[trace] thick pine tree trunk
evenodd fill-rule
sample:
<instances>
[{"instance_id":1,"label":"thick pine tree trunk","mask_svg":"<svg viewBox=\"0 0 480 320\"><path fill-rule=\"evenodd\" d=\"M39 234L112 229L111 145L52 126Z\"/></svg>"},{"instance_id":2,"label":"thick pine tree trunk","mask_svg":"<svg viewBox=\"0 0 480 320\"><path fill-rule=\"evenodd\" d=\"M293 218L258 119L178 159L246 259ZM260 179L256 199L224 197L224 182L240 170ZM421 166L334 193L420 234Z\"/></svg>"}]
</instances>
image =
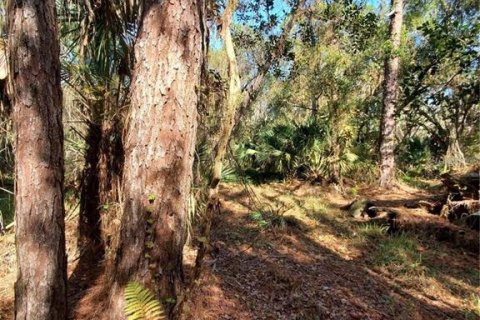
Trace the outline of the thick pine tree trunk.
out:
<instances>
[{"instance_id":1,"label":"thick pine tree trunk","mask_svg":"<svg viewBox=\"0 0 480 320\"><path fill-rule=\"evenodd\" d=\"M380 138L380 186L387 189L392 187L394 181L395 169L395 157L394 153L395 147L395 106L397 101L398 83L398 77L400 65L400 58L398 54L401 40L401 32L403 16L403 0L392 0L392 10L389 33L391 45L391 52L385 61L384 78L384 90L382 114Z\"/></svg>"},{"instance_id":2,"label":"thick pine tree trunk","mask_svg":"<svg viewBox=\"0 0 480 320\"><path fill-rule=\"evenodd\" d=\"M182 252L186 236L186 223L192 176L192 170L197 122L197 92L201 76L204 52L203 0L161 1L147 1L135 49L136 63L133 75L131 91L131 106L125 143L125 162L123 180L123 194L124 204L120 240L111 277L112 282L108 319L122 319L124 300L122 288L130 281L139 281L154 291L168 309L181 293L183 285Z\"/></svg>"},{"instance_id":3,"label":"thick pine tree trunk","mask_svg":"<svg viewBox=\"0 0 480 320\"><path fill-rule=\"evenodd\" d=\"M11 2L8 9L9 25L9 46L11 61L11 74L13 85L13 116L16 133L15 150L16 163L15 174L16 243L18 272L15 287L15 319L66 319L66 266L63 195L63 140L62 115L62 97L60 77L59 48L55 7L55 0L17 0Z\"/></svg>"}]
</instances>

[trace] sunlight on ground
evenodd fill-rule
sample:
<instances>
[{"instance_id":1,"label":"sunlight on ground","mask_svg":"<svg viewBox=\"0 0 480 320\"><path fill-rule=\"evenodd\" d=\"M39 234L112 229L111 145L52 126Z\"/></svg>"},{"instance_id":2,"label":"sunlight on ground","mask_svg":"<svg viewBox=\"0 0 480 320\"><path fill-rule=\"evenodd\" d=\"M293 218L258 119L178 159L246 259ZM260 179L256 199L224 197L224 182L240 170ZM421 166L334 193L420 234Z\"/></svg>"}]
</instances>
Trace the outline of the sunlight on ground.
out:
<instances>
[{"instance_id":1,"label":"sunlight on ground","mask_svg":"<svg viewBox=\"0 0 480 320\"><path fill-rule=\"evenodd\" d=\"M192 306L187 304L186 313L197 319L316 319L320 316L329 319L363 319L367 314L372 319L392 318L397 319L477 319L480 315L480 272L476 257L451 244L439 242L429 234L410 231L388 234L386 226L355 220L340 208L353 200L352 196L345 197L335 190L294 181L287 183L275 183L251 186L248 192L242 185L222 184L222 213L215 223L212 238L213 251L207 265L209 270L200 280L201 286L194 295ZM0 237L0 257L2 264L0 271L0 314L11 314L13 299L13 285L15 277L14 235L10 233ZM358 194L393 203L413 198L419 194L398 190L389 194L380 194L369 188L367 192L360 190ZM78 253L76 249L76 219L67 220L67 245L69 252L69 270L71 270ZM417 219L429 218L426 214L399 206L395 208ZM186 261L191 267L195 258L195 251L186 250Z\"/></svg>"},{"instance_id":2,"label":"sunlight on ground","mask_svg":"<svg viewBox=\"0 0 480 320\"><path fill-rule=\"evenodd\" d=\"M359 302L350 308L362 309L368 307L371 318L376 318L372 308L376 308L380 319L382 315L399 319L434 319L448 314L451 318L473 319L479 316L478 304L479 280L476 258L450 245L438 242L428 234L405 232L389 235L385 226L362 223L357 223L339 208L349 202L352 198L345 198L335 190L307 185L296 182L252 186L253 194L243 192L241 186L230 184L223 186L224 206L228 213L225 219L231 217L248 225L248 238L242 237L242 227L234 236L236 243L242 243L241 248L247 248L248 255L262 257L260 261L270 261L272 256L281 255L288 258L290 262L286 264L284 260L270 262L263 267L275 275L273 280L282 282L277 270L298 269L301 264L305 273L289 277L307 277L308 270L320 265L323 269L336 268L335 277L339 274L349 275L350 280L335 280L345 283L328 292L332 296L349 291L349 301L356 301L355 296L363 291L368 296L372 291L381 293L384 298L374 303ZM389 201L408 201L418 195L413 188L407 187L385 195L369 190L369 197ZM321 282L329 282L328 275L312 274L319 283L309 282L307 291L319 292L324 287ZM421 220L427 214L396 207ZM330 310L327 317L340 319L343 311ZM242 287L246 286L242 278L231 275ZM260 233L250 244L252 229ZM367 273L361 278L350 275L352 271L362 275L364 269ZM372 288L365 287L364 281L375 283ZM279 218L288 221L283 224L276 222ZM226 247L230 247L221 236ZM284 319L293 319L285 315ZM304 319L316 319L308 316Z\"/></svg>"}]
</instances>

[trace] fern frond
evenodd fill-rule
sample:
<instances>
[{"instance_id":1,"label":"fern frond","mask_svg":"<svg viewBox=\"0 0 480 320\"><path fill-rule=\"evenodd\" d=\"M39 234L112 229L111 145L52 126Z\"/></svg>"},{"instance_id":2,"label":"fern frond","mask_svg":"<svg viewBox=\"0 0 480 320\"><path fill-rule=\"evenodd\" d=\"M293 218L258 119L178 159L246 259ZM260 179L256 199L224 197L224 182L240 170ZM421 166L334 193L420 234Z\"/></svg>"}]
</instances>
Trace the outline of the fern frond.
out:
<instances>
[{"instance_id":1,"label":"fern frond","mask_svg":"<svg viewBox=\"0 0 480 320\"><path fill-rule=\"evenodd\" d=\"M125 302L125 308L124 310L128 320L166 320L164 309L160 302L155 297L153 293L148 289L144 287L138 282L130 282L126 287L124 292Z\"/></svg>"}]
</instances>

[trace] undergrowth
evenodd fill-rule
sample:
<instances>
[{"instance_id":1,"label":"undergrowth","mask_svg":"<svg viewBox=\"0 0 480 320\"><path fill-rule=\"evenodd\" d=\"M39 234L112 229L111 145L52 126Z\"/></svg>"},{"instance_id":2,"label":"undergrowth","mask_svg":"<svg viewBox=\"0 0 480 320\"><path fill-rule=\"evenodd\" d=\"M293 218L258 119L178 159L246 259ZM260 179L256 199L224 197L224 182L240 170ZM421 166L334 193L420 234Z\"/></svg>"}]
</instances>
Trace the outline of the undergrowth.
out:
<instances>
[{"instance_id":1,"label":"undergrowth","mask_svg":"<svg viewBox=\"0 0 480 320\"><path fill-rule=\"evenodd\" d=\"M151 291L140 284L136 282L130 282L126 287L124 292L125 300L125 313L128 320L162 320L167 319L163 307Z\"/></svg>"},{"instance_id":2,"label":"undergrowth","mask_svg":"<svg viewBox=\"0 0 480 320\"><path fill-rule=\"evenodd\" d=\"M478 294L471 294L470 299L469 298L471 305L474 307L470 310L466 310L465 314L465 318L468 320L472 319L479 319L480 317L480 295Z\"/></svg>"},{"instance_id":3,"label":"undergrowth","mask_svg":"<svg viewBox=\"0 0 480 320\"><path fill-rule=\"evenodd\" d=\"M415 236L407 232L404 232L387 237L385 240L378 244L377 250L373 258L373 262L375 266L383 268L397 275L423 275L425 271L425 268L422 263L422 255L418 249L418 241ZM372 233L374 234L378 234L378 229ZM370 233L376 229L370 229Z\"/></svg>"},{"instance_id":4,"label":"undergrowth","mask_svg":"<svg viewBox=\"0 0 480 320\"><path fill-rule=\"evenodd\" d=\"M14 219L14 200L13 195L5 194L0 194L0 219L3 219L3 222L5 227L9 225Z\"/></svg>"},{"instance_id":5,"label":"undergrowth","mask_svg":"<svg viewBox=\"0 0 480 320\"><path fill-rule=\"evenodd\" d=\"M248 219L257 224L258 227L262 229L285 229L289 226L298 226L298 221L292 216L286 216L285 214L290 210L294 209L295 205L288 205L284 203L279 204L271 205L266 205L264 209L251 212Z\"/></svg>"},{"instance_id":6,"label":"undergrowth","mask_svg":"<svg viewBox=\"0 0 480 320\"><path fill-rule=\"evenodd\" d=\"M388 227L382 225L374 224L368 223L370 224L364 224L359 226L358 229L358 234L359 234L361 238L372 240L379 240L384 238L387 234Z\"/></svg>"}]
</instances>

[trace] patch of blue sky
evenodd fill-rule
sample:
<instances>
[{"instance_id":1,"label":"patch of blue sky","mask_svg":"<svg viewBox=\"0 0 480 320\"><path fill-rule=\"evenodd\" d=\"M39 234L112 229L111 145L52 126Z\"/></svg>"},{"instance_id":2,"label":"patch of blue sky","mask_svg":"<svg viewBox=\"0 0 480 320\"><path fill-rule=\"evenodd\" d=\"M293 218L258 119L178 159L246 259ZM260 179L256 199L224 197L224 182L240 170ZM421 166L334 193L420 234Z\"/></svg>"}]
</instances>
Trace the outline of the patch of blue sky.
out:
<instances>
[{"instance_id":1,"label":"patch of blue sky","mask_svg":"<svg viewBox=\"0 0 480 320\"><path fill-rule=\"evenodd\" d=\"M247 11L240 14L238 12L234 15L234 19L233 23L244 23L248 26L254 28L259 27L261 21L268 21L270 15L275 15L278 22L275 27L270 30L268 34L279 34L281 31L281 27L282 23L291 11L291 7L287 1L283 0L274 0L272 8L268 12L264 5L259 7L263 8L259 12ZM210 26L210 46L212 50L220 50L223 46L223 42L215 27L217 26ZM356 2L364 3L371 7L371 9L378 12L383 7L385 7L386 0L356 0ZM325 0L323 1L331 2L331 0Z\"/></svg>"}]
</instances>

